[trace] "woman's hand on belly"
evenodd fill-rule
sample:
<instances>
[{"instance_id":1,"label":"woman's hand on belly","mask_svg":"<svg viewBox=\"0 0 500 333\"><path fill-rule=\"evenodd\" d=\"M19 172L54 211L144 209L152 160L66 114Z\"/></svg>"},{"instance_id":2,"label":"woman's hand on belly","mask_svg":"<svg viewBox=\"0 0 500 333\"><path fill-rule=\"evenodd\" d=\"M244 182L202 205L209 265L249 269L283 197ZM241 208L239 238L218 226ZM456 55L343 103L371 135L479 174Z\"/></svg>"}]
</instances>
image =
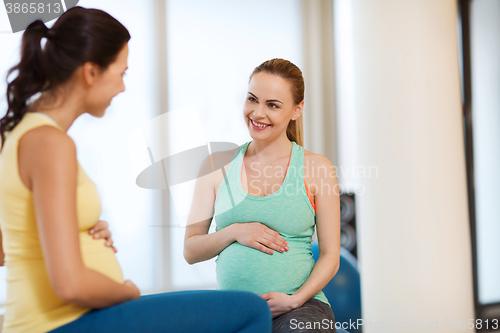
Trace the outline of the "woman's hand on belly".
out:
<instances>
[{"instance_id":1,"label":"woman's hand on belly","mask_svg":"<svg viewBox=\"0 0 500 333\"><path fill-rule=\"evenodd\" d=\"M266 300L270 308L273 318L274 318L297 308L301 306L297 299L294 296L279 292L271 292L267 293L258 295Z\"/></svg>"},{"instance_id":2,"label":"woman's hand on belly","mask_svg":"<svg viewBox=\"0 0 500 333\"><path fill-rule=\"evenodd\" d=\"M236 241L241 244L259 250L272 256L274 250L282 253L289 250L288 245L285 239L277 232L258 222L248 222L246 223L234 223L231 225L233 236Z\"/></svg>"},{"instance_id":3,"label":"woman's hand on belly","mask_svg":"<svg viewBox=\"0 0 500 333\"><path fill-rule=\"evenodd\" d=\"M90 230L89 228L89 233L91 236L92 234L94 239L105 239L105 246L111 247L114 251L116 254L117 250L113 245L113 241L111 236L111 232L109 229L109 224L107 221L99 220Z\"/></svg>"}]
</instances>

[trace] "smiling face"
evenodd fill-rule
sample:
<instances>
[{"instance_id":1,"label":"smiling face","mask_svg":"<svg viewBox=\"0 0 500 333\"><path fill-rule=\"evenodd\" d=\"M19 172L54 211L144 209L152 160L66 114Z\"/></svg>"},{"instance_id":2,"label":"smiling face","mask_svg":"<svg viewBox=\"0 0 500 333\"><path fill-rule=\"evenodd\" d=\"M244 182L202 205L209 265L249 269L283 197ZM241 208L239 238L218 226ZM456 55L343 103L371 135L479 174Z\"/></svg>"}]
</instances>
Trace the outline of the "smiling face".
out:
<instances>
[{"instance_id":1,"label":"smiling face","mask_svg":"<svg viewBox=\"0 0 500 333\"><path fill-rule=\"evenodd\" d=\"M292 96L291 85L288 81L276 75L265 72L260 72L253 75L249 84L249 88L243 110L245 121L251 137L255 140L271 141L282 135L286 135L286 130L290 120L296 120L301 115L303 108L303 101L298 104L295 104Z\"/></svg>"},{"instance_id":2,"label":"smiling face","mask_svg":"<svg viewBox=\"0 0 500 333\"><path fill-rule=\"evenodd\" d=\"M86 100L86 109L88 113L96 117L100 117L104 116L106 110L109 106L113 98L121 92L125 91L125 87L123 79L125 72L128 67L127 63L128 55L128 43L126 43L117 56L116 60L112 63L103 71L94 71L91 75L93 76L87 79L91 81ZM92 72L91 68L88 73Z\"/></svg>"}]
</instances>

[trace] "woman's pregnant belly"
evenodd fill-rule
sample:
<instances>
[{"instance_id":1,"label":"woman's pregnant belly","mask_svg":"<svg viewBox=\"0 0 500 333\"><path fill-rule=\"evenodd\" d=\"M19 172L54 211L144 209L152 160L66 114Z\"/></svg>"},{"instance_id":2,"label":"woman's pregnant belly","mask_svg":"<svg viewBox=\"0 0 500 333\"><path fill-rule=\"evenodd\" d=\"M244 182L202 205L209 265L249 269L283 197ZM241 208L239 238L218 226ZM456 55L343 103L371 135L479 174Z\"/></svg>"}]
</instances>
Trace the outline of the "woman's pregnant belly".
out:
<instances>
[{"instance_id":1,"label":"woman's pregnant belly","mask_svg":"<svg viewBox=\"0 0 500 333\"><path fill-rule=\"evenodd\" d=\"M5 318L9 326L24 325L27 317L34 323L46 323L51 317L50 321L62 320L80 315L89 310L65 302L58 297L49 280L44 260L40 257L39 259L22 260L18 258L8 265L6 280L7 280L7 302L9 310ZM123 283L122 271L112 248L106 247L104 239L95 239L85 232L80 232L80 247L84 265L88 268L97 271L119 283Z\"/></svg>"},{"instance_id":2,"label":"woman's pregnant belly","mask_svg":"<svg viewBox=\"0 0 500 333\"><path fill-rule=\"evenodd\" d=\"M113 249L104 245L105 243L105 239L93 239L92 236L85 232L80 232L80 246L84 265L88 268L97 271L119 283L123 283L123 274Z\"/></svg>"},{"instance_id":3,"label":"woman's pregnant belly","mask_svg":"<svg viewBox=\"0 0 500 333\"><path fill-rule=\"evenodd\" d=\"M237 242L233 243L221 252L216 260L216 271L217 275L218 289L232 289L249 291L257 294L261 294L269 292L282 292L288 294L292 294L307 280L314 265L314 261L310 250L306 248L306 242L298 240L293 240L287 239L289 250L282 253L276 251L271 255L243 245Z\"/></svg>"}]
</instances>

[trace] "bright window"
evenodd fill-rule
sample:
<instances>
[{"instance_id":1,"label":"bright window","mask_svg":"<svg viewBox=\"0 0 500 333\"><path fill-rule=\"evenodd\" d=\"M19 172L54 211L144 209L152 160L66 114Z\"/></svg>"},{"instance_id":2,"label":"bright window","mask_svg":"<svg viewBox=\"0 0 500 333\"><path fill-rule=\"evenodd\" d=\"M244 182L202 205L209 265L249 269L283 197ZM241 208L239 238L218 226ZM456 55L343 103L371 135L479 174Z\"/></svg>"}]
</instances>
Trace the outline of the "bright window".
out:
<instances>
[{"instance_id":1,"label":"bright window","mask_svg":"<svg viewBox=\"0 0 500 333\"><path fill-rule=\"evenodd\" d=\"M301 20L300 1L281 0L269 1L265 0L245 1L218 0L214 1L192 0L169 0L167 9L168 53L168 88L169 112L188 107L196 111L201 124L203 133L196 133L209 142L230 142L240 145L251 140L245 125L242 112L247 90L249 77L254 68L265 61L274 58L283 58L291 61L301 67L302 61ZM183 244L185 228L178 227L176 208L172 202L171 256L172 264L172 288L177 289L215 287L215 259L189 266L183 258ZM174 147L183 143L177 141L175 133L180 130L191 131L194 122L169 127L169 135L170 145Z\"/></svg>"}]
</instances>

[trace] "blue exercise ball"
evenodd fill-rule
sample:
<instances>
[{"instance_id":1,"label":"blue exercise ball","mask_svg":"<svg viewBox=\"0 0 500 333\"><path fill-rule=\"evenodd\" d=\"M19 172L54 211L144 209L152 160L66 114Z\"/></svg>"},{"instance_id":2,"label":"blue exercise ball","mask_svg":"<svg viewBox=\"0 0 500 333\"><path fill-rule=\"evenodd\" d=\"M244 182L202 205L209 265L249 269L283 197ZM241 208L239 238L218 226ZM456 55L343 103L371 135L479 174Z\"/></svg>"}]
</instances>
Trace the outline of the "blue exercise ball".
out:
<instances>
[{"instance_id":1,"label":"blue exercise ball","mask_svg":"<svg viewBox=\"0 0 500 333\"><path fill-rule=\"evenodd\" d=\"M357 266L357 260L349 251L341 246L340 257L340 266L338 271L332 280L322 289L331 306L335 316L335 321L340 324L347 323L348 327L344 326L349 332L353 333L360 332L361 326L354 325L355 329L349 323L356 323L358 319L361 319L361 298L360 275ZM319 250L317 242L313 242L311 250L315 261L319 258Z\"/></svg>"}]
</instances>

